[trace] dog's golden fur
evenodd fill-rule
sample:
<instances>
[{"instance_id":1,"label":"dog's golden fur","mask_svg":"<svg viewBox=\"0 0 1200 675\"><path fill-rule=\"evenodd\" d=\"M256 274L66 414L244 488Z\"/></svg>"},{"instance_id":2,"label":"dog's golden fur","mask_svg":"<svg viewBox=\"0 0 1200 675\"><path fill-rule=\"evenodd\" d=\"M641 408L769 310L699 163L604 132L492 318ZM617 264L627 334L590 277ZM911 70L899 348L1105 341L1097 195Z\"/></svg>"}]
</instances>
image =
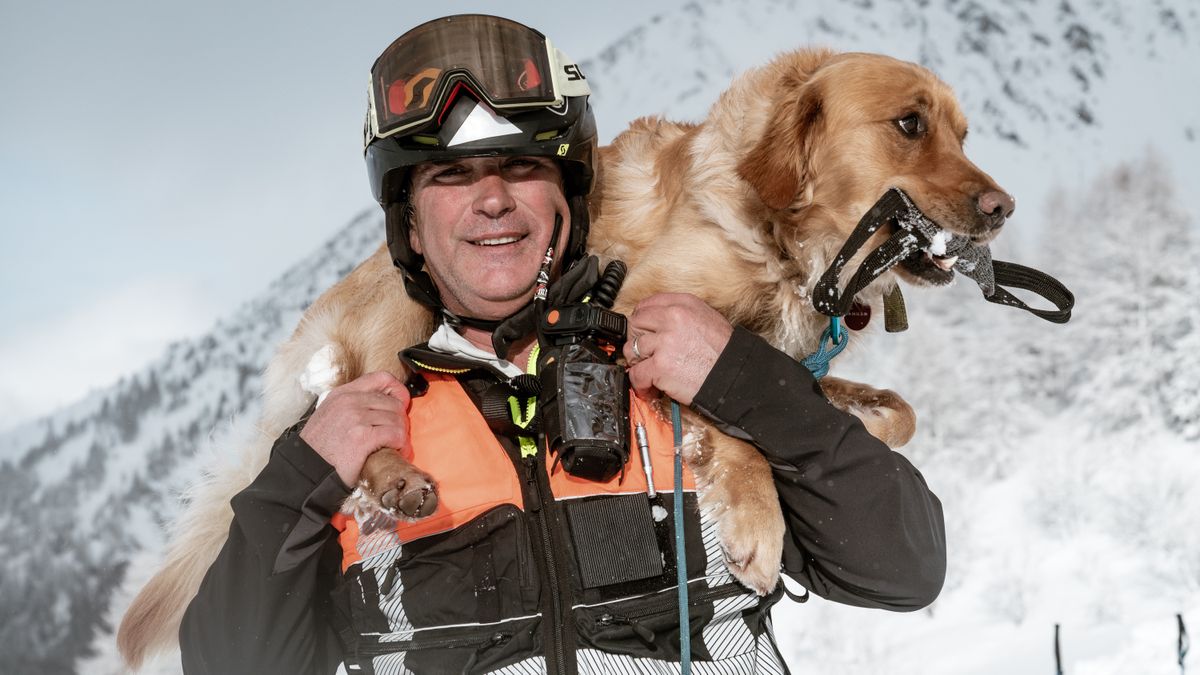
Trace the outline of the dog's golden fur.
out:
<instances>
[{"instance_id":1,"label":"dog's golden fur","mask_svg":"<svg viewBox=\"0 0 1200 675\"><path fill-rule=\"evenodd\" d=\"M980 192L999 188L961 152L967 125L949 88L922 67L876 55L803 50L785 54L739 77L699 124L676 123L658 118L640 118L601 152L601 169L593 196L590 247L599 257L624 259L631 268L616 308L625 312L653 292L692 292L734 321L756 331L784 352L798 358L813 350L828 319L813 310L810 294L818 277L861 216L891 186L903 188L923 211L945 228L985 240L994 233L981 223L976 205ZM210 481L208 491L193 498L189 519L218 524L194 534L184 530L165 567L133 603L122 624L118 642L128 662L136 666L149 651L170 642L205 569L219 551L230 516L227 502L265 462L271 439L298 418L310 400L294 383L309 357L322 346L335 344L343 382L376 369L400 374L395 352L428 336L433 324L429 312L409 299L383 247L311 306L291 340L283 346L269 370L261 436L247 454L246 470ZM717 433L705 433L701 419L688 421L700 443L692 445L688 458L697 476L704 506L713 509L733 571L751 587L764 592L776 583L784 528L768 465L755 448ZM908 441L916 426L911 408L895 393L828 377L820 385L832 402L859 415L872 433L895 447ZM858 296L875 306L897 275L919 282L914 272L891 272ZM925 132L917 138L901 133L895 121L914 112L924 120Z\"/></svg>"}]
</instances>

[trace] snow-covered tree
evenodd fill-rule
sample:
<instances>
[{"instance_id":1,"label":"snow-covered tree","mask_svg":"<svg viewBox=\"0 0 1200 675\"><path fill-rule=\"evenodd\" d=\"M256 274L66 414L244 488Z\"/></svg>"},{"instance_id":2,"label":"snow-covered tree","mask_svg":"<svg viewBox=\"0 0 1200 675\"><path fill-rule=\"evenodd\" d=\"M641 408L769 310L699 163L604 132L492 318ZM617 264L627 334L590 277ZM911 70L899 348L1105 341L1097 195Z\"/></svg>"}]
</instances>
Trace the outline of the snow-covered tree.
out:
<instances>
[{"instance_id":1,"label":"snow-covered tree","mask_svg":"<svg viewBox=\"0 0 1200 675\"><path fill-rule=\"evenodd\" d=\"M1200 246L1194 221L1178 206L1167 169L1155 155L1149 154L1140 160L1118 167L1099 176L1087 190L1071 199L1064 195L1052 208L1046 260L1061 268L1078 298L1074 318L1063 335L1062 348L1052 349L1062 364L1045 364L1061 379L1050 389L1085 412L1094 433L1104 434L1148 423L1161 424L1185 438L1200 438L1200 331L1200 280L1196 265Z\"/></svg>"}]
</instances>

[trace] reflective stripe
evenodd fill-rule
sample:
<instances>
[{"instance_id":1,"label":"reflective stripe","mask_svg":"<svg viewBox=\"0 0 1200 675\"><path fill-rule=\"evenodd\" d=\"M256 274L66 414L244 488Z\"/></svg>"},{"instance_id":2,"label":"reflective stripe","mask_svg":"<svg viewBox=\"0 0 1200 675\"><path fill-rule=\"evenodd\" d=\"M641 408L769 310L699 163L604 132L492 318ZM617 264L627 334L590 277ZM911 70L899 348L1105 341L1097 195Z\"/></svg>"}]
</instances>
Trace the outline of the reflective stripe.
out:
<instances>
[{"instance_id":1,"label":"reflective stripe","mask_svg":"<svg viewBox=\"0 0 1200 675\"><path fill-rule=\"evenodd\" d=\"M391 587L386 594L380 591L379 606L382 613L387 619L392 632L414 631L414 627L406 615L402 601L404 590L403 583L399 574L391 573ZM364 560L363 565L364 573L373 572L375 576L376 587L382 589L387 578L393 570L393 564L399 556L401 548L398 544Z\"/></svg>"},{"instance_id":2,"label":"reflective stripe","mask_svg":"<svg viewBox=\"0 0 1200 675\"><path fill-rule=\"evenodd\" d=\"M746 651L735 656L711 661L692 660L692 671L698 675L744 675L750 673L770 675L785 675L788 671L786 667L778 658L773 640L768 631L755 639L751 637ZM576 652L579 675L637 675L654 674L673 675L680 673L680 663L608 653L593 649L580 649ZM538 656L488 672L494 675L528 675L546 673L544 658ZM392 675L392 672L378 671L378 675Z\"/></svg>"}]
</instances>

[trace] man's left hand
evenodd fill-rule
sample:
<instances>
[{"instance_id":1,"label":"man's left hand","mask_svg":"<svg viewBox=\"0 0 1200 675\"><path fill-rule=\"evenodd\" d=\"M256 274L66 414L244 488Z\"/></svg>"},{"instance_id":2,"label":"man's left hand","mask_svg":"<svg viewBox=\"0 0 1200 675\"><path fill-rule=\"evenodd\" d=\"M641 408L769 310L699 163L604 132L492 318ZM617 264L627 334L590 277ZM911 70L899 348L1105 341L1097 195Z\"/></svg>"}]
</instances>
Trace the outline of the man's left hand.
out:
<instances>
[{"instance_id":1,"label":"man's left hand","mask_svg":"<svg viewBox=\"0 0 1200 675\"><path fill-rule=\"evenodd\" d=\"M623 348L623 354L630 366L629 377L637 395L643 398L653 398L659 390L685 406L690 404L730 339L734 328L722 315L692 294L661 293L651 296L640 302L629 317L629 338Z\"/></svg>"}]
</instances>

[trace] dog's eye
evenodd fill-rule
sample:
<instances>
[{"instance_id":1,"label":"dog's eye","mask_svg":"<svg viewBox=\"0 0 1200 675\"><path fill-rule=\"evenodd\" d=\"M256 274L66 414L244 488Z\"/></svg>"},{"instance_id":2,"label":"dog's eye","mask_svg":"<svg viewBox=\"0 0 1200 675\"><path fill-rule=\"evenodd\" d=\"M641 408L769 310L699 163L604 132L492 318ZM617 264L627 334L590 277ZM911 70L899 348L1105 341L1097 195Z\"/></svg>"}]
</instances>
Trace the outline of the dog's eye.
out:
<instances>
[{"instance_id":1,"label":"dog's eye","mask_svg":"<svg viewBox=\"0 0 1200 675\"><path fill-rule=\"evenodd\" d=\"M924 122L920 115L913 113L895 121L902 132L906 137L914 138L924 133L926 129Z\"/></svg>"}]
</instances>

